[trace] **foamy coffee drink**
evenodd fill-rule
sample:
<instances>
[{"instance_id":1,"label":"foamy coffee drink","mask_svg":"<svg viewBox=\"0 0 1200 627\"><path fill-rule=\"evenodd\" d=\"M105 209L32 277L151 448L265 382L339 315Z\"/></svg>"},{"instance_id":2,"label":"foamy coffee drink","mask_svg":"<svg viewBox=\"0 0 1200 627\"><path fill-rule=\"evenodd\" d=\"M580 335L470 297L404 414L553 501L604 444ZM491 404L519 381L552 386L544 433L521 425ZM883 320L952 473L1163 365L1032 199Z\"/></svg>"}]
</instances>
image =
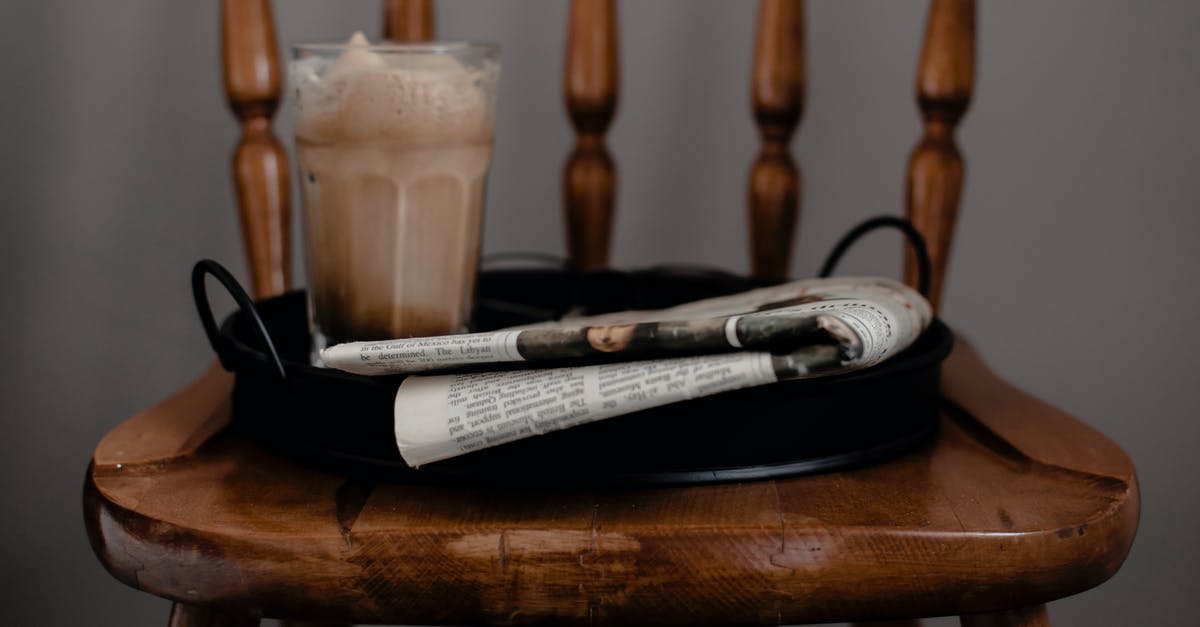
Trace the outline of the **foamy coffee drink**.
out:
<instances>
[{"instance_id":1,"label":"foamy coffee drink","mask_svg":"<svg viewBox=\"0 0 1200 627\"><path fill-rule=\"evenodd\" d=\"M468 323L479 257L485 182L491 154L494 103L499 67L496 47L471 44L430 44L370 46L359 32L344 46L299 46L290 73L295 92L294 121L298 164L304 204L310 300L315 350L338 342L447 334L463 331Z\"/></svg>"}]
</instances>

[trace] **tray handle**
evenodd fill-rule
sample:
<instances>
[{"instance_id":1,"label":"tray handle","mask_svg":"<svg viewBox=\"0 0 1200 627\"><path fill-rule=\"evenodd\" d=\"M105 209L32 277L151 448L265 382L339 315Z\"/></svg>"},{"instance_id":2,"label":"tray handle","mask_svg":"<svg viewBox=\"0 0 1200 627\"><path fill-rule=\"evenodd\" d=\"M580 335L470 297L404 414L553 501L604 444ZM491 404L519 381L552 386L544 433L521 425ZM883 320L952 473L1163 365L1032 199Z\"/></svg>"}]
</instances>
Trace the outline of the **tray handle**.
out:
<instances>
[{"instance_id":1,"label":"tray handle","mask_svg":"<svg viewBox=\"0 0 1200 627\"><path fill-rule=\"evenodd\" d=\"M241 310L250 317L264 346L264 351L275 366L281 381L287 381L286 372L273 342L252 300L236 279L224 266L210 259L205 259L196 263L192 270L191 281L193 295L198 314L207 337L221 364L228 371L233 371L231 360L232 349L227 339L222 336L215 320L207 294L205 278L209 274L218 281L234 299Z\"/></svg>"},{"instance_id":2,"label":"tray handle","mask_svg":"<svg viewBox=\"0 0 1200 627\"><path fill-rule=\"evenodd\" d=\"M917 257L918 265L918 290L925 298L929 298L931 278L931 264L924 238L908 220L892 216L884 215L868 219L857 225L841 238L829 254L822 266L818 276L822 278L829 277L846 251L859 239L864 235L880 228L894 228L901 231Z\"/></svg>"}]
</instances>

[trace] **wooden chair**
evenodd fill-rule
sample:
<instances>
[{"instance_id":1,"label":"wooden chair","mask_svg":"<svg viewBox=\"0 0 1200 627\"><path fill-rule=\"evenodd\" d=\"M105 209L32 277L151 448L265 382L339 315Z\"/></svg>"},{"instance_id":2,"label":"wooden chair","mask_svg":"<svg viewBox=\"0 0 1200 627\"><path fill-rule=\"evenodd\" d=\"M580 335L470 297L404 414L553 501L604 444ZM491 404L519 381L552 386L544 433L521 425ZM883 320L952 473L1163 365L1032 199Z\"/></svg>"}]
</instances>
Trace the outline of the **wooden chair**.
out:
<instances>
[{"instance_id":1,"label":"wooden chair","mask_svg":"<svg viewBox=\"0 0 1200 627\"><path fill-rule=\"evenodd\" d=\"M680 488L556 491L480 490L379 483L304 468L268 454L221 428L229 421L232 378L216 365L177 395L121 424L99 442L85 484L85 521L96 554L111 574L132 587L175 601L169 624L176 626L253 625L263 616L335 623L766 625L847 620L875 621L958 614L964 625L1047 625L1044 603L1097 586L1118 570L1132 542L1139 515L1138 483L1127 455L1100 433L997 379L962 338L943 370L943 429L935 445L886 464L840 473L781 480ZM244 132L232 162L255 292L263 297L289 287L287 158L270 127L281 90L269 0L223 0L223 41L227 92ZM753 80L754 111L762 136L762 150L749 173L749 210L755 273L780 278L787 269L801 182L787 148L802 109L804 81L802 1L761 0ZM940 292L964 169L952 133L969 100L973 67L974 0L932 0L917 82L917 99L926 129L908 164L908 214L928 238L936 271L934 299ZM581 267L606 263L616 173L603 139L617 101L616 33L613 0L572 0L566 68L566 101L579 138L564 171L570 258ZM386 34L395 39L425 39L433 32L429 1L391 0L386 3Z\"/></svg>"}]
</instances>

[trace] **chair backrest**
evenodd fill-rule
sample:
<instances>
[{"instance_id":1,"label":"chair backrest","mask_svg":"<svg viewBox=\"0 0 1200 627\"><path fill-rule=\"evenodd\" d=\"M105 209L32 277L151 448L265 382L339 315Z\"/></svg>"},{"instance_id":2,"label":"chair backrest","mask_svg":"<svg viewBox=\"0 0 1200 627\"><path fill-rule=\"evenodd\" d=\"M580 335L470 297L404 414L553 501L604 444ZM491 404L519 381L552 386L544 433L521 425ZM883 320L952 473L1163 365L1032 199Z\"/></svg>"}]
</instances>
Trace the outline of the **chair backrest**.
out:
<instances>
[{"instance_id":1,"label":"chair backrest","mask_svg":"<svg viewBox=\"0 0 1200 627\"><path fill-rule=\"evenodd\" d=\"M270 125L281 95L281 73L270 0L222 0L222 44L225 87L230 105L242 125L242 135L232 159L235 187L254 290L259 298L279 293L290 287L290 192L287 156ZM803 0L760 0L751 88L753 109L762 147L748 174L748 218L753 274L767 278L784 278L789 265L801 197L801 173L790 153L790 143L802 116L805 88L805 65ZM562 173L569 259L578 268L607 266L617 175L604 139L618 102L619 75L615 0L571 0L564 79L566 107L577 138ZM928 241L933 268L932 298L936 307L940 297L963 181L963 161L954 140L955 127L968 106L973 85L975 0L931 0L916 81L916 97L925 129L907 164L906 213ZM384 0L384 37L404 41L432 39L434 31L432 0ZM906 280L915 285L915 262L909 255L905 265Z\"/></svg>"}]
</instances>

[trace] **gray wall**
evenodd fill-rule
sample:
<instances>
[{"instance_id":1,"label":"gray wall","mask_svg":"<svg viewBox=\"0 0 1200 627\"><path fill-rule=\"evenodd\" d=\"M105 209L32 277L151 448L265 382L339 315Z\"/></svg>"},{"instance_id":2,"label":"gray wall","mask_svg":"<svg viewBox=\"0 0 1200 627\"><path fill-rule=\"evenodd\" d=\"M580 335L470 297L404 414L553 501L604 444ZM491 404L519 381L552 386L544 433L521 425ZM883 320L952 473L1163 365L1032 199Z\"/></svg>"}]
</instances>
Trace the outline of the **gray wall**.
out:
<instances>
[{"instance_id":1,"label":"gray wall","mask_svg":"<svg viewBox=\"0 0 1200 627\"><path fill-rule=\"evenodd\" d=\"M1141 530L1125 568L1102 588L1050 606L1058 625L1181 623L1193 616L1200 575L1198 465L1200 344L1196 335L1200 218L1200 70L1200 2L1075 2L993 2L980 8L979 67L975 103L961 130L961 143L968 160L967 185L944 314L1010 380L1098 426L1128 450L1138 466L1145 497ZM90 553L80 520L80 484L92 446L116 422L183 385L211 360L189 302L185 280L191 263L204 255L243 267L226 165L236 133L222 102L217 61L216 3L127 0L88 3L50 0L0 3L0 186L3 361L0 395L7 407L0 465L4 624L163 625L168 604L128 589L108 577ZM745 271L743 180L755 147L746 94L754 12L749 2L676 1L621 5L622 99L611 142L621 171L614 258L621 267L692 260ZM837 235L863 216L900 210L904 162L918 132L911 82L926 3L912 2L812 2L809 10L810 99L796 151L805 173L804 206L794 272L809 275ZM558 179L570 137L559 100L565 2L470 2L442 1L438 18L443 37L499 40L505 48L503 91L486 232L486 250L562 251ZM356 28L377 29L377 2L277 1L282 42L343 37ZM882 236L854 256L847 271L890 272L896 265L899 245Z\"/></svg>"}]
</instances>

